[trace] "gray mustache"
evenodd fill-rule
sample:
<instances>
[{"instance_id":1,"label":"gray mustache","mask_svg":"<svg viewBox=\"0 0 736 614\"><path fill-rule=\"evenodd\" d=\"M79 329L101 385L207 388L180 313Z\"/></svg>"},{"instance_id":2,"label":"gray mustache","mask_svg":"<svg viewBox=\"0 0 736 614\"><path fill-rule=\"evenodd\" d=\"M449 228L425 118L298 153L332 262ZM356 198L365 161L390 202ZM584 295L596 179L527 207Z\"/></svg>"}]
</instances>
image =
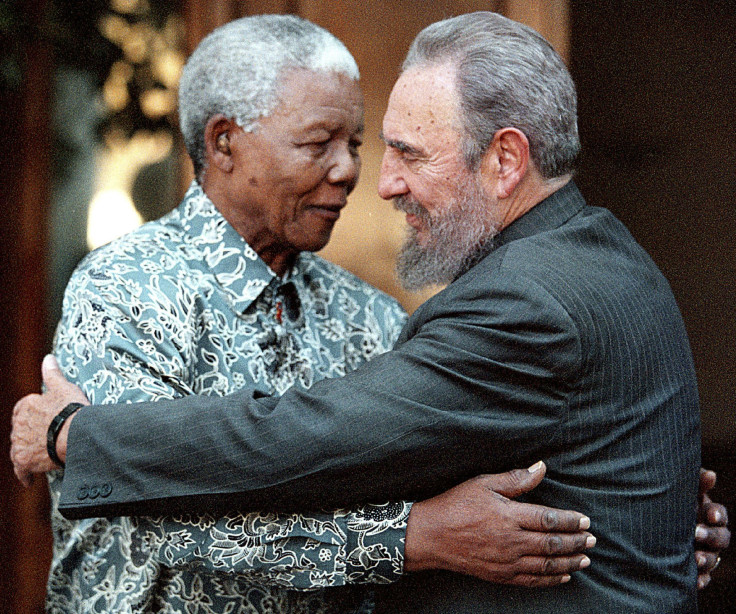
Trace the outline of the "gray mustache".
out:
<instances>
[{"instance_id":1,"label":"gray mustache","mask_svg":"<svg viewBox=\"0 0 736 614\"><path fill-rule=\"evenodd\" d=\"M428 211L415 200L405 196L398 196L393 201L393 205L396 210L409 214L415 215L424 221L427 222L431 221L431 217Z\"/></svg>"}]
</instances>

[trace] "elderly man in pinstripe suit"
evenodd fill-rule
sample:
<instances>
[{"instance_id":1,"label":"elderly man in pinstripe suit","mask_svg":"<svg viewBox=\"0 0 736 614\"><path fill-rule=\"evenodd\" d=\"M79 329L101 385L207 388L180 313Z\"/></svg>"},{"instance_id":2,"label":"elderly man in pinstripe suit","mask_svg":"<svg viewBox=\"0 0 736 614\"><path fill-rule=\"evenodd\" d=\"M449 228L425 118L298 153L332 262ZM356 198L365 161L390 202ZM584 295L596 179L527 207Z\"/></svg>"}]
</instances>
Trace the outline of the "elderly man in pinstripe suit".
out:
<instances>
[{"instance_id":1,"label":"elderly man in pinstripe suit","mask_svg":"<svg viewBox=\"0 0 736 614\"><path fill-rule=\"evenodd\" d=\"M562 587L534 591L487 584L462 574L462 564L450 572L427 572L434 562L413 557L413 574L382 591L377 608L382 612L697 612L696 571L692 540L700 454L697 385L684 325L668 284L644 250L610 212L588 206L571 179L578 148L575 89L562 61L537 33L494 14L482 13L445 20L422 31L413 44L384 116L383 136L386 146L378 192L406 213L412 234L399 262L400 274L410 288L441 280L452 283L412 315L395 349L342 379L320 382L308 391L289 391L280 400L246 392L222 399L191 398L131 413L121 408L78 412L69 431L66 481L60 507L70 515L158 512L173 504L182 508L330 506L391 497L427 498L481 471L500 471L544 457L549 468L546 481L528 497L535 502L581 510L591 517L598 539L591 565ZM91 479L114 485L105 501L76 500L76 488ZM109 455L108 442L127 436L137 453L122 464ZM406 532L426 531L421 514L415 515ZM191 454L200 449L203 460L192 477ZM207 423L194 423L203 407L208 413ZM190 424L185 442L179 434L181 423Z\"/></svg>"}]
</instances>

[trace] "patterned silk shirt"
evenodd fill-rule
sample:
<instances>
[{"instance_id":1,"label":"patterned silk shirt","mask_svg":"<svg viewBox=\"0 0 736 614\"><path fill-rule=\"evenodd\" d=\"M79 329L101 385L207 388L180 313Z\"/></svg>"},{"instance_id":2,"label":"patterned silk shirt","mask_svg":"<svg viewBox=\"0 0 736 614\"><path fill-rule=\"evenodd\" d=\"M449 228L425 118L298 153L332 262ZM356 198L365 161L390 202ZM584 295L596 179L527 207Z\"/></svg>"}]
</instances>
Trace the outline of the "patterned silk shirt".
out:
<instances>
[{"instance_id":1,"label":"patterned silk shirt","mask_svg":"<svg viewBox=\"0 0 736 614\"><path fill-rule=\"evenodd\" d=\"M224 395L248 385L270 394L280 394L292 386L308 387L321 378L339 376L393 347L406 316L394 300L341 269L308 252L301 254L285 280L276 276L215 208L195 182L176 211L90 254L76 270L67 288L54 350L66 375L80 385L93 403L137 402L195 394ZM56 509L63 471L49 473L53 510L54 553L48 588L47 611L66 614L144 612L185 613L344 613L365 611L364 585L396 581L403 570L403 543L410 504L402 502L303 515L262 512L213 517L132 518L65 520Z\"/></svg>"}]
</instances>

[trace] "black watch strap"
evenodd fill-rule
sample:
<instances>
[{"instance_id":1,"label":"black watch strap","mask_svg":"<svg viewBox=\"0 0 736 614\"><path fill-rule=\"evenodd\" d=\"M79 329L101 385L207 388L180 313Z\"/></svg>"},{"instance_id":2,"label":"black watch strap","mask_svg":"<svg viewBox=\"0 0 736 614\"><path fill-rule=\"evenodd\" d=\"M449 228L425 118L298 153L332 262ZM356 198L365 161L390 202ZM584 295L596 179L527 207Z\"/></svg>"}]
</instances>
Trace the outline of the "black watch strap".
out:
<instances>
[{"instance_id":1,"label":"black watch strap","mask_svg":"<svg viewBox=\"0 0 736 614\"><path fill-rule=\"evenodd\" d=\"M65 467L65 463L58 457L56 449L57 440L60 432L64 424L68 418L82 407L82 403L75 402L68 405L58 414L54 417L49 426L47 433L47 452L52 461L61 467Z\"/></svg>"}]
</instances>

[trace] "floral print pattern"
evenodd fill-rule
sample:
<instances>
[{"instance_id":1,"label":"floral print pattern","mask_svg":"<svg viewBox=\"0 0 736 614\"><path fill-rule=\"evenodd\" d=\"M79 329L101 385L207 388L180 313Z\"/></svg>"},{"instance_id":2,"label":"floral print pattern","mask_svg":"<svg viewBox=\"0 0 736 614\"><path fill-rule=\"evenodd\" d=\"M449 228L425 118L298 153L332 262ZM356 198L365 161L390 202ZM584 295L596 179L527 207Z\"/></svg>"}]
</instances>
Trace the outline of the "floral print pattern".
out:
<instances>
[{"instance_id":1,"label":"floral print pattern","mask_svg":"<svg viewBox=\"0 0 736 614\"><path fill-rule=\"evenodd\" d=\"M396 302L350 274L312 254L302 253L284 280L276 276L220 214L195 181L177 210L90 254L76 270L65 293L63 313L54 350L67 377L80 384L93 404L103 404L173 398L190 394L225 395L247 385L269 394L280 394L293 385L307 388L322 378L339 376L393 347L406 316ZM182 515L173 517L66 520L55 510L64 472L49 473L53 508L54 554L48 586L47 611L52 613L123 612L290 614L364 613L370 610L362 584L395 582L403 571L403 539L411 503L402 502L303 515L262 512L215 517Z\"/></svg>"}]
</instances>

